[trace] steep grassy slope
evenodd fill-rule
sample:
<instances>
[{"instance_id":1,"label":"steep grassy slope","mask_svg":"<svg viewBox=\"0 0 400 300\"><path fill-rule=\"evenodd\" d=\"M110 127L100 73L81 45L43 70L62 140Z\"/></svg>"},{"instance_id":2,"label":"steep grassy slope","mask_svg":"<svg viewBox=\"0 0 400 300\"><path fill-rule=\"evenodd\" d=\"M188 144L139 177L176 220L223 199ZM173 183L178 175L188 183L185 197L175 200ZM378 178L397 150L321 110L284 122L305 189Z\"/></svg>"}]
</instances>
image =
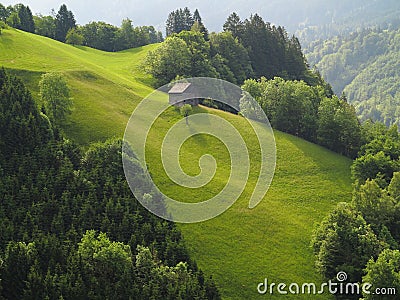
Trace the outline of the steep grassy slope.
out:
<instances>
[{"instance_id":1,"label":"steep grassy slope","mask_svg":"<svg viewBox=\"0 0 400 300\"><path fill-rule=\"evenodd\" d=\"M302 284L308 282L320 283L321 277L315 272L313 255L310 246L310 239L314 225L330 212L339 201L346 201L351 198L350 161L323 148L289 135L275 131L277 146L277 168L272 184L264 200L253 210L248 209L248 201L256 183L259 161L255 159L246 187L238 201L227 211L218 217L208 221L196 224L185 224L180 226L191 250L192 255L207 274L213 274L226 299L266 299L282 297L275 289L274 295L258 295L256 286L266 278L271 283L295 283ZM149 136L149 146L150 170L165 193L182 201L200 202L209 199L220 191L229 171L229 165L224 164L229 158L224 146L212 137L204 135L195 135L181 147L182 168L189 174L196 175L200 172L198 161L202 154L211 153L216 159L219 166L212 185L208 185L206 190L193 190L185 191L168 181L163 170L159 154L161 146L161 139L177 118L171 111L156 123L156 127ZM217 114L236 126L244 137L251 157L257 157L258 146L256 138L242 118L223 112L199 107L199 111ZM296 299L329 299L328 294L313 296L292 296ZM225 170L218 174L219 167ZM291 299L290 294L284 297Z\"/></svg>"},{"instance_id":2,"label":"steep grassy slope","mask_svg":"<svg viewBox=\"0 0 400 300\"><path fill-rule=\"evenodd\" d=\"M268 282L283 283L289 284L293 282L299 283L312 282L318 283L321 279L314 269L312 252L310 248L310 238L315 222L320 222L333 208L338 201L345 201L351 197L351 184L349 171L350 161L305 141L279 132L275 132L278 154L276 173L270 189L262 202L253 211L246 208L249 188L245 190L244 195L225 213L219 217L207 222L180 226L193 254L202 269L214 275L226 299L266 299L282 297L292 299L289 295L277 295L276 289L273 296L269 295L258 296L256 288L258 283L268 277ZM330 299L326 294L319 296L293 296L294 299Z\"/></svg>"},{"instance_id":3,"label":"steep grassy slope","mask_svg":"<svg viewBox=\"0 0 400 300\"><path fill-rule=\"evenodd\" d=\"M351 192L350 161L327 150L292 136L276 132L277 150L277 169L271 188L259 206L251 210L247 209L249 196L256 182L257 160L253 161L253 168L242 196L228 211L215 219L197 224L180 226L194 258L207 275L213 274L224 298L229 299L249 299L258 298L256 285L267 277L270 282L300 283L321 281L314 268L312 254L309 244L311 232L315 222L319 222L333 207L337 202L349 199ZM147 51L157 46L149 46L118 53L106 53L82 47L78 48L66 45L44 38L13 30L6 30L0 38L0 63L22 77L37 97L37 83L42 72L53 70L64 72L72 89L75 109L65 129L67 135L83 145L112 136L121 136L131 112L140 99L152 90L148 85L152 80L141 71L141 63ZM214 138L199 134L189 139L181 148L182 166L187 173L194 175L199 172L198 157L211 151L221 165L222 171L217 170L216 183L211 184L201 193L187 190L183 195L179 187L165 183L159 158L161 139L170 126L182 117L173 109L169 109L158 120L148 139L149 169L165 192L172 195L178 194L184 201L196 197L196 201L202 201L211 194L217 193L230 167L223 163L228 159L226 148ZM219 115L233 123L245 136L250 153L257 153L257 143L245 120L237 115L200 107L195 110ZM310 299L307 295L296 299ZM270 295L265 295L260 298L270 299ZM330 298L324 294L320 299Z\"/></svg>"},{"instance_id":4,"label":"steep grassy slope","mask_svg":"<svg viewBox=\"0 0 400 300\"><path fill-rule=\"evenodd\" d=\"M128 118L138 101L152 90L149 86L151 78L142 72L141 64L147 52L157 46L152 45L116 53L108 53L84 47L75 47L63 44L50 39L16 30L4 30L0 38L0 66L4 66L23 78L33 93L34 97L38 100L38 82L42 73L50 71L59 71L64 73L71 88L75 104L74 112L65 127L66 134L82 144L105 139L110 136L120 136L124 129Z\"/></svg>"}]
</instances>

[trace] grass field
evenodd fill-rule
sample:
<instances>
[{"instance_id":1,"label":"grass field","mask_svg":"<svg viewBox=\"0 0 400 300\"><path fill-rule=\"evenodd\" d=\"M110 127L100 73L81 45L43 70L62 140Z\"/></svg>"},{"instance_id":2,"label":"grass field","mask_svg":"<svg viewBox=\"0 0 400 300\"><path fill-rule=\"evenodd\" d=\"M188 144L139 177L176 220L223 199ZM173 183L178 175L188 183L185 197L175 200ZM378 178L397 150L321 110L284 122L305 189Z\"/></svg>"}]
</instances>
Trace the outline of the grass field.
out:
<instances>
[{"instance_id":1,"label":"grass field","mask_svg":"<svg viewBox=\"0 0 400 300\"><path fill-rule=\"evenodd\" d=\"M37 100L38 98L38 83L42 73L52 71L64 72L71 90L74 102L74 112L65 127L66 134L81 144L86 145L94 141L99 141L111 136L120 136L133 109L140 99L152 91L149 85L153 80L142 71L142 62L147 52L157 46L152 45L116 53L108 53L85 47L76 47L57 42L50 39L20 31L12 30L4 30L0 36L0 64L22 78L28 86Z\"/></svg>"},{"instance_id":2,"label":"grass field","mask_svg":"<svg viewBox=\"0 0 400 300\"><path fill-rule=\"evenodd\" d=\"M279 298L279 294L258 296L257 284L267 278L269 282L286 283L320 282L321 278L315 271L312 252L309 246L311 233L315 223L320 221L339 201L346 201L351 197L350 161L325 149L281 132L275 132L277 147L277 168L271 187L262 202L255 209L248 209L248 199L256 180L256 171L252 171L245 189L238 201L227 211L217 218L202 223L179 225L183 233L193 257L208 276L213 275L224 299L262 299ZM141 99L152 90L150 86L152 79L142 71L142 62L147 52L157 46L153 45L116 53L107 53L83 47L73 47L42 37L14 30L4 30L0 38L0 64L20 76L32 91L35 98L39 99L37 84L43 71L59 71L64 73L71 88L74 104L74 110L64 129L68 136L84 146L91 142L122 135L131 112ZM179 194L182 200L195 199L199 201L218 192L227 176L227 151L220 142L210 136L198 135L188 140L181 149L183 169L189 174L195 175L199 172L198 159L202 154L211 152L222 166L217 171L213 184L207 186L207 190L200 193L194 190L184 192L166 179L160 164L160 145L163 135L173 123L181 118L174 109L170 109L160 117L149 136L147 147L150 159L149 168L164 192L171 195ZM195 110L220 115L235 125L245 137L250 153L257 153L257 146L254 135L248 128L246 121L242 117L206 108L200 107ZM313 297L307 295L291 297L298 299L331 299L328 295ZM257 160L251 163L257 170ZM290 295L282 297L291 299Z\"/></svg>"}]
</instances>

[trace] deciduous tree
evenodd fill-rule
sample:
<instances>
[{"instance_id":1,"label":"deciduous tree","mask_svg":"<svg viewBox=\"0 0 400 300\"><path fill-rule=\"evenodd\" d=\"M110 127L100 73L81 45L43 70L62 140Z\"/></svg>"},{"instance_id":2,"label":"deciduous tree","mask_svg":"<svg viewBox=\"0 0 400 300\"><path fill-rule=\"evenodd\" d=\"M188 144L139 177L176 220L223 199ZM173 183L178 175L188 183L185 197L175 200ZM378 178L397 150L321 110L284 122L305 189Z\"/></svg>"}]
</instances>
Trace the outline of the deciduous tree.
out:
<instances>
[{"instance_id":1,"label":"deciduous tree","mask_svg":"<svg viewBox=\"0 0 400 300\"><path fill-rule=\"evenodd\" d=\"M166 41L159 47L153 51L150 51L146 59L146 65L147 71L156 78L161 85L171 82L177 75L188 76L191 71L191 54L185 42L181 39L175 36L166 39Z\"/></svg>"},{"instance_id":2,"label":"deciduous tree","mask_svg":"<svg viewBox=\"0 0 400 300\"><path fill-rule=\"evenodd\" d=\"M368 262L366 269L367 274L363 278L363 283L367 283L372 285L372 289L369 290L369 293L364 293L363 295L365 300L386 299L395 299L397 293L400 289L400 250L393 250L385 249L379 256L376 260L372 259ZM373 290L379 288L384 288L385 294L376 295ZM392 290L389 294L389 287Z\"/></svg>"},{"instance_id":3,"label":"deciduous tree","mask_svg":"<svg viewBox=\"0 0 400 300\"><path fill-rule=\"evenodd\" d=\"M83 36L80 32L80 30L76 28L73 28L69 30L66 37L66 42L67 44L76 45L82 45L84 40Z\"/></svg>"},{"instance_id":4,"label":"deciduous tree","mask_svg":"<svg viewBox=\"0 0 400 300\"><path fill-rule=\"evenodd\" d=\"M337 207L323 221L315 231L313 237L312 244L316 258L316 266L326 279L334 279L338 272L346 272L348 276L348 282L360 282L363 274L363 270L368 261L372 258L376 258L382 249L380 244L376 236L363 218L362 215L349 204L345 203L339 203Z\"/></svg>"},{"instance_id":5,"label":"deciduous tree","mask_svg":"<svg viewBox=\"0 0 400 300\"><path fill-rule=\"evenodd\" d=\"M175 36L181 39L185 42L187 47L191 54L190 56L191 60L190 67L191 65L190 75L194 77L216 77L217 75L216 71L211 64L210 50L210 46L208 42L204 38L203 34L199 32L187 31L183 31Z\"/></svg>"},{"instance_id":6,"label":"deciduous tree","mask_svg":"<svg viewBox=\"0 0 400 300\"><path fill-rule=\"evenodd\" d=\"M39 83L40 91L40 95L42 100L45 105L46 111L49 117L56 125L60 125L65 119L67 115L71 113L72 105L72 101L70 97L70 91L65 79L61 74L57 73L48 73L43 75Z\"/></svg>"},{"instance_id":7,"label":"deciduous tree","mask_svg":"<svg viewBox=\"0 0 400 300\"><path fill-rule=\"evenodd\" d=\"M354 158L358 153L361 143L361 128L360 123L355 113L354 107L344 101L339 99L336 95L331 98L326 98L322 100L318 113L318 129L317 133L318 137L318 143L336 152Z\"/></svg>"},{"instance_id":8,"label":"deciduous tree","mask_svg":"<svg viewBox=\"0 0 400 300\"><path fill-rule=\"evenodd\" d=\"M215 33L211 34L210 39L211 54L213 57L218 54L223 58L226 65L229 69L234 75L235 79L233 83L241 84L252 75L252 69L250 61L247 50L243 46L238 40L239 39L233 37L232 33L228 31L229 32Z\"/></svg>"},{"instance_id":9,"label":"deciduous tree","mask_svg":"<svg viewBox=\"0 0 400 300\"><path fill-rule=\"evenodd\" d=\"M37 15L32 18L34 18L35 26L35 33L39 35L44 36L55 39L56 26L56 22L55 19L51 16L47 16Z\"/></svg>"}]
</instances>

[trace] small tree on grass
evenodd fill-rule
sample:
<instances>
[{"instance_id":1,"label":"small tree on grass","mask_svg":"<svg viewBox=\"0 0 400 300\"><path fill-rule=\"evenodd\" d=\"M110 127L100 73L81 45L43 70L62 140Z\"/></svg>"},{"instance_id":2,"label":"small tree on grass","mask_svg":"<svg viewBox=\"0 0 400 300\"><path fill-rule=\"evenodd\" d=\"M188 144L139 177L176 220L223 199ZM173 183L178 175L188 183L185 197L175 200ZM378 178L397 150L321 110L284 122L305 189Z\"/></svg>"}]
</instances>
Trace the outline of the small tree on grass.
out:
<instances>
[{"instance_id":1,"label":"small tree on grass","mask_svg":"<svg viewBox=\"0 0 400 300\"><path fill-rule=\"evenodd\" d=\"M184 104L180 109L180 111L181 115L185 117L186 121L186 124L188 124L188 116L192 113L193 109L192 111L192 106L189 104Z\"/></svg>"},{"instance_id":2,"label":"small tree on grass","mask_svg":"<svg viewBox=\"0 0 400 300\"><path fill-rule=\"evenodd\" d=\"M47 115L51 120L54 124L60 125L65 119L67 115L71 113L73 103L70 97L70 91L64 78L61 74L57 73L48 73L43 75L39 83L40 91L40 95L45 107Z\"/></svg>"}]
</instances>

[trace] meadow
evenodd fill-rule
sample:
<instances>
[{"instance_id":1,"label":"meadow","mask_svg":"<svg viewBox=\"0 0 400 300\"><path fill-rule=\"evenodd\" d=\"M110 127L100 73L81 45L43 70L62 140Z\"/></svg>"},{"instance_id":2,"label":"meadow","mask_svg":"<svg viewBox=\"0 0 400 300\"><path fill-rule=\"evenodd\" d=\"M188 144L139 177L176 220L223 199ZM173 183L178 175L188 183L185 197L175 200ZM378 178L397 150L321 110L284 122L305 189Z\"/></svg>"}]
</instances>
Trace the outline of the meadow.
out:
<instances>
[{"instance_id":1,"label":"meadow","mask_svg":"<svg viewBox=\"0 0 400 300\"><path fill-rule=\"evenodd\" d=\"M276 172L269 190L261 203L253 209L248 209L248 200L257 179L257 140L242 117L208 108L200 107L194 111L219 115L234 124L244 136L253 160L249 179L241 196L231 208L217 218L196 224L181 224L180 227L192 255L207 276L213 275L224 299L263 299L278 298L279 294L259 296L256 286L266 278L271 282L296 283L313 282L318 283L322 280L314 268L314 259L310 244L311 234L315 224L330 212L338 202L351 200L352 183L350 173L351 160L296 137L276 131L277 157ZM109 53L84 47L67 45L49 39L13 29L3 31L0 37L0 64L14 74L20 76L30 89L40 107L38 84L41 74L52 71L63 72L70 87L74 104L74 108L63 129L68 137L84 147L93 142L106 140L111 137L122 137L128 120L133 110L140 100L153 90L154 80L144 72L144 59L148 51L155 49L157 44L115 53ZM199 172L198 159L205 153L211 152L220 164L214 179L202 192L192 190L184 191L179 187L167 181L160 163L160 145L163 135L170 126L182 118L177 110L170 109L160 117L146 144L149 155L149 170L162 190L168 195L178 195L184 202L193 199L201 201L219 191L228 177L229 168L226 164L228 157L227 149L216 139L206 135L198 135L189 139L182 148L182 167L188 174L195 175ZM312 299L330 299L329 295L321 295ZM292 296L297 299L309 299L309 296Z\"/></svg>"}]
</instances>

